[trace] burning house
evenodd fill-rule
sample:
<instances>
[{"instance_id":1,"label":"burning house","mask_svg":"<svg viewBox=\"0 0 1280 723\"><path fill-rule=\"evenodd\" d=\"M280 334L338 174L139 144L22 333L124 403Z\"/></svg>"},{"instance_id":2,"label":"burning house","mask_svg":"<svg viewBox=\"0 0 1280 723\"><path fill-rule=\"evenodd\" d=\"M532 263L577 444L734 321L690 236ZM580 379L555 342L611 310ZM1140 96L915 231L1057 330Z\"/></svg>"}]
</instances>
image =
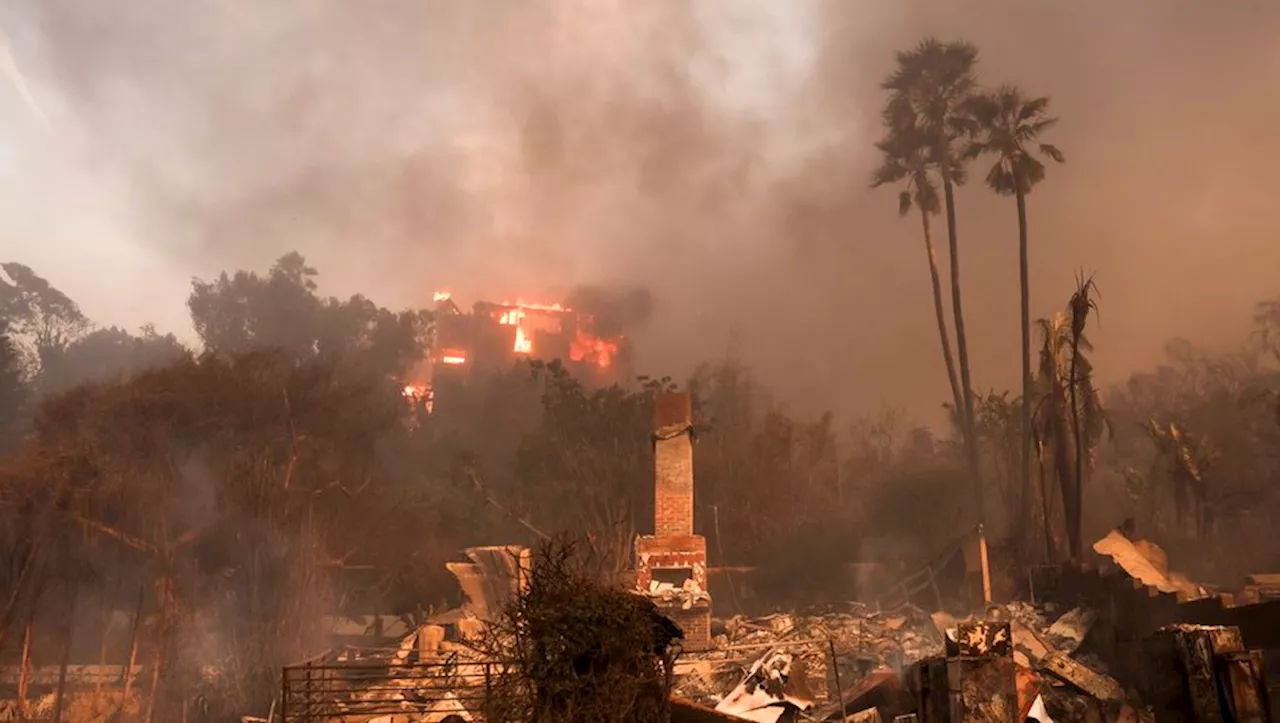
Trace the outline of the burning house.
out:
<instances>
[{"instance_id":1,"label":"burning house","mask_svg":"<svg viewBox=\"0 0 1280 723\"><path fill-rule=\"evenodd\" d=\"M444 291L435 294L435 335L425 373L429 380L424 389L408 388L407 393L418 394L464 381L474 375L506 370L521 359L560 360L574 376L592 384L606 385L627 379L630 374L630 350L621 334L599 334L595 314L559 304L539 304L522 302L477 302L467 313Z\"/></svg>"}]
</instances>

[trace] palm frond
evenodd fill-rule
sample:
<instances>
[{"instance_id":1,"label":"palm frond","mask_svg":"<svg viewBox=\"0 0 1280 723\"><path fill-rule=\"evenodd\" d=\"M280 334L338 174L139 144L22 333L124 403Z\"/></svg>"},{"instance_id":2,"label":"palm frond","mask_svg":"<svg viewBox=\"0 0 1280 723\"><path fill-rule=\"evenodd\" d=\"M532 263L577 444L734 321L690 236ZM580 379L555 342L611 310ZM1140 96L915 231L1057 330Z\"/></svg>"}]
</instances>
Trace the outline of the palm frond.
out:
<instances>
[{"instance_id":1,"label":"palm frond","mask_svg":"<svg viewBox=\"0 0 1280 723\"><path fill-rule=\"evenodd\" d=\"M1046 170L1044 164L1034 157L1028 154L1020 154L1013 159L1012 166L1012 174L1017 180L1023 192L1028 193L1045 178Z\"/></svg>"},{"instance_id":2,"label":"palm frond","mask_svg":"<svg viewBox=\"0 0 1280 723\"><path fill-rule=\"evenodd\" d=\"M988 186L1001 195L1013 195L1017 189L1017 179L1013 171L1001 158L989 170L985 179Z\"/></svg>"},{"instance_id":3,"label":"palm frond","mask_svg":"<svg viewBox=\"0 0 1280 723\"><path fill-rule=\"evenodd\" d=\"M871 186L875 188L900 181L908 175L908 171L903 165L892 159L887 159L882 165L876 168L872 175Z\"/></svg>"},{"instance_id":4,"label":"palm frond","mask_svg":"<svg viewBox=\"0 0 1280 723\"><path fill-rule=\"evenodd\" d=\"M1050 144L1040 144L1039 148L1041 153L1049 157L1058 163L1065 163L1065 156L1057 147Z\"/></svg>"},{"instance_id":5,"label":"palm frond","mask_svg":"<svg viewBox=\"0 0 1280 723\"><path fill-rule=\"evenodd\" d=\"M938 187L926 173L923 172L913 180L912 186L916 205L924 211L931 214L938 214L941 209L941 197Z\"/></svg>"},{"instance_id":6,"label":"palm frond","mask_svg":"<svg viewBox=\"0 0 1280 723\"><path fill-rule=\"evenodd\" d=\"M1021 95L1021 91L1013 87L1011 97L1016 100L1017 110L1017 121L1024 122L1043 116L1048 106L1050 101L1049 97L1045 96L1024 100Z\"/></svg>"},{"instance_id":7,"label":"palm frond","mask_svg":"<svg viewBox=\"0 0 1280 723\"><path fill-rule=\"evenodd\" d=\"M1015 132L1018 139L1022 141L1030 141L1036 138L1042 133L1057 125L1059 119L1050 117L1045 117L1034 122L1021 124L1016 127Z\"/></svg>"},{"instance_id":8,"label":"palm frond","mask_svg":"<svg viewBox=\"0 0 1280 723\"><path fill-rule=\"evenodd\" d=\"M899 212L900 216L905 216L911 209L913 205L911 190L902 190L899 195Z\"/></svg>"},{"instance_id":9,"label":"palm frond","mask_svg":"<svg viewBox=\"0 0 1280 723\"><path fill-rule=\"evenodd\" d=\"M993 169L987 176L987 185L1001 195L1011 195L1018 192L1028 193L1046 177L1045 165L1024 145L1057 124L1057 119L1046 115L1050 101L1047 96L1027 98L1017 86L1005 85L991 92L978 94L965 103L965 109L973 124L973 140L965 149L966 158L988 154L998 157L1002 170ZM1039 146L1040 152L1058 162L1062 162L1062 154L1056 147L1046 144Z\"/></svg>"}]
</instances>

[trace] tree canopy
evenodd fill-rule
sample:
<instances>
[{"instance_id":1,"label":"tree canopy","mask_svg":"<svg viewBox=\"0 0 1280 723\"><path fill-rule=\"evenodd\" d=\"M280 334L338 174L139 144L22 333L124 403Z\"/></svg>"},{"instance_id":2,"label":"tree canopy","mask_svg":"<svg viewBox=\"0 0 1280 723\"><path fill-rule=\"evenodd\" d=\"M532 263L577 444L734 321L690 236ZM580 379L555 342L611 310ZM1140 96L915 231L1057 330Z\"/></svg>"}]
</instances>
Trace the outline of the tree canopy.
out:
<instances>
[{"instance_id":1,"label":"tree canopy","mask_svg":"<svg viewBox=\"0 0 1280 723\"><path fill-rule=\"evenodd\" d=\"M264 277L254 272L223 273L214 281L195 280L188 302L193 325L206 350L218 354L232 354L267 348L282 350L296 359L344 359L344 364L366 366L379 374L398 375L423 359L430 327L430 313L424 310L389 311L361 295L342 300L317 294L316 271L296 252L283 255Z\"/></svg>"}]
</instances>

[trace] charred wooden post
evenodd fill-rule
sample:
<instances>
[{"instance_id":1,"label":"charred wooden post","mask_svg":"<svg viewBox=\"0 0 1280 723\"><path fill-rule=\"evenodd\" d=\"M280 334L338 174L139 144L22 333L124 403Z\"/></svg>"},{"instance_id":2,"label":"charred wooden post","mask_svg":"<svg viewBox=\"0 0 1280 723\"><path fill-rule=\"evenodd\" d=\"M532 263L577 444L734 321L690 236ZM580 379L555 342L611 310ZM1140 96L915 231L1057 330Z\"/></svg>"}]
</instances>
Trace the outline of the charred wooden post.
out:
<instances>
[{"instance_id":1,"label":"charred wooden post","mask_svg":"<svg viewBox=\"0 0 1280 723\"><path fill-rule=\"evenodd\" d=\"M947 723L950 712L950 688L948 684L948 669L946 657L932 657L921 660L916 669L918 677L915 681L919 691L919 713L920 723Z\"/></svg>"},{"instance_id":2,"label":"charred wooden post","mask_svg":"<svg viewBox=\"0 0 1280 723\"><path fill-rule=\"evenodd\" d=\"M1144 664L1140 684L1143 697L1152 707L1157 723L1267 723L1270 719L1269 699L1265 684L1261 653L1246 651L1239 628L1227 626L1208 626L1179 624L1159 629L1144 643Z\"/></svg>"},{"instance_id":3,"label":"charred wooden post","mask_svg":"<svg viewBox=\"0 0 1280 723\"><path fill-rule=\"evenodd\" d=\"M1263 655L1260 650L1228 653L1218 657L1218 677L1227 684L1222 688L1226 694L1225 707L1229 719L1241 723L1269 723L1271 710L1270 697L1266 682Z\"/></svg>"}]
</instances>

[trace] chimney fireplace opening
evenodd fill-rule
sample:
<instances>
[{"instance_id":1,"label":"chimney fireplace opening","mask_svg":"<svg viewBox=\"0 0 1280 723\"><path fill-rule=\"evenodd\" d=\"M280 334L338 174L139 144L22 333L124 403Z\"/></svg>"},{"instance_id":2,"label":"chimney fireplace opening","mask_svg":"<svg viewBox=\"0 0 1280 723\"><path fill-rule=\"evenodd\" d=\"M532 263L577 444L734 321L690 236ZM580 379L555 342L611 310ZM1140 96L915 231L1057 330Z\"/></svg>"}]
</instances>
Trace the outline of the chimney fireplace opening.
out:
<instances>
[{"instance_id":1,"label":"chimney fireplace opening","mask_svg":"<svg viewBox=\"0 0 1280 723\"><path fill-rule=\"evenodd\" d=\"M668 583L677 588L682 588L686 581L693 578L693 569L690 567L678 567L676 568L653 568L651 572L652 576L652 580L658 583Z\"/></svg>"}]
</instances>

